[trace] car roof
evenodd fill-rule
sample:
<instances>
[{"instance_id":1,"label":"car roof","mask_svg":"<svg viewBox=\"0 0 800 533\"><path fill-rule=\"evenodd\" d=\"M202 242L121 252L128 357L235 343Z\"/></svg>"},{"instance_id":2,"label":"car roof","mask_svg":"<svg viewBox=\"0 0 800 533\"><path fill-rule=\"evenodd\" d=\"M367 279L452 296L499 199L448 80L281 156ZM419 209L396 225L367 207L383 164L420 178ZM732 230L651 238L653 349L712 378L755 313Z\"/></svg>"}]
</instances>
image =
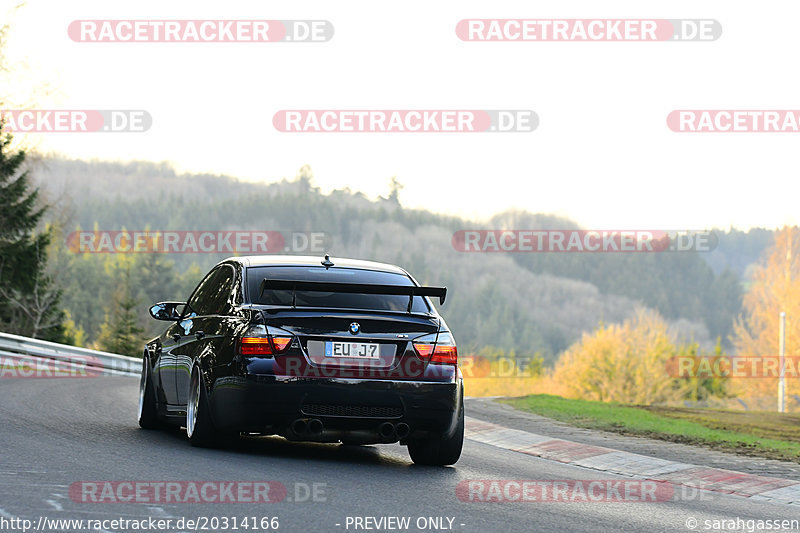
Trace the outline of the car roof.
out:
<instances>
[{"instance_id":1,"label":"car roof","mask_svg":"<svg viewBox=\"0 0 800 533\"><path fill-rule=\"evenodd\" d=\"M238 262L246 267L275 266L291 266L312 267L317 266L321 267L325 257L321 256L281 255L262 255L258 256L242 256L230 257L221 262ZM331 256L329 260L335 264L332 268L351 268L409 275L405 270L397 266L389 264L377 262Z\"/></svg>"}]
</instances>

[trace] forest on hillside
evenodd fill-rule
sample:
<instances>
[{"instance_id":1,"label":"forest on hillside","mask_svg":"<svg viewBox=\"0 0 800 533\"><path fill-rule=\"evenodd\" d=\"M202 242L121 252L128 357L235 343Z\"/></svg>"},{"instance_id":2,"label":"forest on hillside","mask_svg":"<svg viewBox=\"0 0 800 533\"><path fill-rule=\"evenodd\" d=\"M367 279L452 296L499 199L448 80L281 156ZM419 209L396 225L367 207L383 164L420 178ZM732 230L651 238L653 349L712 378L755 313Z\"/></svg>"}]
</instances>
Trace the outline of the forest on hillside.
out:
<instances>
[{"instance_id":1,"label":"forest on hillside","mask_svg":"<svg viewBox=\"0 0 800 533\"><path fill-rule=\"evenodd\" d=\"M387 179L387 195L373 200L349 188L325 193L315 186L312 170L303 166L294 177L269 183L246 183L227 176L177 174L168 163L81 161L48 156L34 164L32 178L51 208L46 215L56 234L50 253L63 294L61 302L70 319L69 338L76 343L93 346L114 328L114 318L127 313L132 317L134 330L143 340L160 326L147 317L147 307L156 300L185 299L204 273L227 254L140 254L76 253L66 245L67 235L79 229L126 230L259 230L324 233L326 251L333 255L388 262L403 266L422 283L448 286L448 298L442 309L463 350L476 351L490 349L510 354L541 355L547 365L583 334L603 324L620 323L642 309L655 310L667 320L674 336L710 349L718 339L728 348L731 328L741 309L747 271L773 239L771 230L717 230L719 244L713 252L668 252L648 254L604 253L461 253L450 244L456 230L489 228L576 229L576 222L550 215L510 210L478 221L404 208L399 182Z\"/></svg>"}]
</instances>

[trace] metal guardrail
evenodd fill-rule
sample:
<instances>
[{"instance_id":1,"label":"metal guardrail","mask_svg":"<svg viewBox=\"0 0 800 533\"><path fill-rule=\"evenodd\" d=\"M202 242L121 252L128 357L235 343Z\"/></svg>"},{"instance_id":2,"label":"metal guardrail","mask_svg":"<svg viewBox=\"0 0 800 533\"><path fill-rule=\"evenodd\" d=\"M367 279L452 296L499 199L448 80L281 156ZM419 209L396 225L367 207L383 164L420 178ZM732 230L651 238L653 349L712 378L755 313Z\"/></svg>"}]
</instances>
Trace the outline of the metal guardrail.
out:
<instances>
[{"instance_id":1,"label":"metal guardrail","mask_svg":"<svg viewBox=\"0 0 800 533\"><path fill-rule=\"evenodd\" d=\"M141 359L100 351L77 347L0 332L0 359L14 360L16 371L21 375L33 375L46 378L49 372L55 376L64 374L93 376L100 375L109 375L140 376L142 364ZM6 371L13 372L4 367L0 365L0 379Z\"/></svg>"}]
</instances>

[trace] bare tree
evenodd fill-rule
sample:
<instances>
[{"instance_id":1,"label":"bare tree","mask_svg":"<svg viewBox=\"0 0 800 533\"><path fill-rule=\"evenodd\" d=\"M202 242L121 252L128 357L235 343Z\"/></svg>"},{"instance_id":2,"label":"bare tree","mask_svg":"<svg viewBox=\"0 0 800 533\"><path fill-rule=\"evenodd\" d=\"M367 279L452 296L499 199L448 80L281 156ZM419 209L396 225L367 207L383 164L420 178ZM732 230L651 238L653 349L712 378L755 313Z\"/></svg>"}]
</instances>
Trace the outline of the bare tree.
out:
<instances>
[{"instance_id":1,"label":"bare tree","mask_svg":"<svg viewBox=\"0 0 800 533\"><path fill-rule=\"evenodd\" d=\"M36 268L31 291L24 294L19 290L0 285L0 298L6 301L9 313L7 326L9 330L34 338L38 338L43 334L61 325L63 318L57 306L61 295L61 291L56 282L55 277L44 268ZM37 243L37 266L42 264L47 260L41 256L47 253ZM0 278L4 264L4 259L0 264Z\"/></svg>"}]
</instances>

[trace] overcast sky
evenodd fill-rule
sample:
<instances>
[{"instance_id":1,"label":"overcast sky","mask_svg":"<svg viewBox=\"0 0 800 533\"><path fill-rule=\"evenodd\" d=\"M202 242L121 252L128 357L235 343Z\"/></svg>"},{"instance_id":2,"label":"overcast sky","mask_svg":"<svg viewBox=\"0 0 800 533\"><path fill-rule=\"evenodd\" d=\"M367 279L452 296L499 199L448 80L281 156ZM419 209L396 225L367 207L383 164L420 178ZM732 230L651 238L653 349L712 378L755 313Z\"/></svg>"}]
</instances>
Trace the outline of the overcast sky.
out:
<instances>
[{"instance_id":1,"label":"overcast sky","mask_svg":"<svg viewBox=\"0 0 800 533\"><path fill-rule=\"evenodd\" d=\"M510 208L565 215L590 228L699 229L714 227L777 226L800 223L798 162L800 133L675 133L667 127L666 116L675 109L800 109L796 2L743 3L730 1L684 2L596 1L549 2L471 1L381 3L362 1L138 1L134 2L31 0L11 18L8 57L17 70L12 89L21 104L30 105L29 88L48 84L53 90L36 95L34 106L47 109L144 109L154 120L146 133L48 133L31 139L39 149L78 158L171 161L182 171L222 173L253 181L273 181L294 176L300 166L309 163L322 190L349 187L373 197L387 193L392 175L405 185L400 197L403 205L479 218ZM80 43L70 40L66 28L75 19L322 19L332 22L336 35L327 43ZM271 117L281 109L532 109L541 120L537 130L525 133L278 133ZM714 42L465 42L456 37L456 24L464 18L710 18L722 24L722 36Z\"/></svg>"}]
</instances>

